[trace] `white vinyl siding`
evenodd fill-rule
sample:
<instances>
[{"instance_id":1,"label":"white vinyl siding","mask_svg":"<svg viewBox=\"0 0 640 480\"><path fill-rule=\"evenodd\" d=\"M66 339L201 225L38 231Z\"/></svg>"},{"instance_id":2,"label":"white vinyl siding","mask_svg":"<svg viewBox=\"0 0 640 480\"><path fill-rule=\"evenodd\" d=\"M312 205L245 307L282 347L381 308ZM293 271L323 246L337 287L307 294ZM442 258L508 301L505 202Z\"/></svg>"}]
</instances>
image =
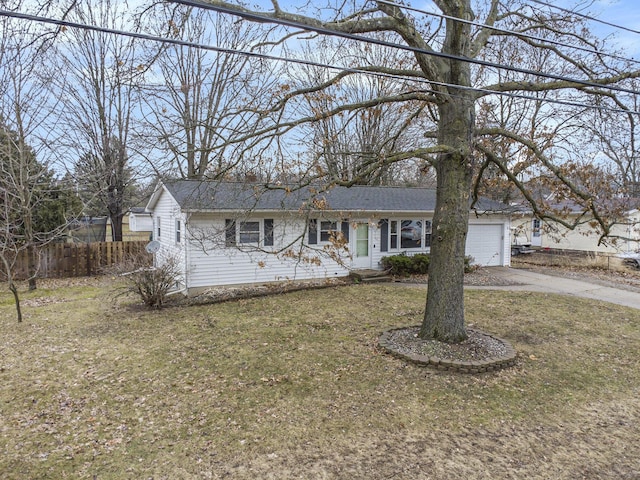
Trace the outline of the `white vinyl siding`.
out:
<instances>
[{"instance_id":1,"label":"white vinyl siding","mask_svg":"<svg viewBox=\"0 0 640 480\"><path fill-rule=\"evenodd\" d=\"M223 213L195 213L185 216L171 195L165 191L158 196L153 208L154 227L161 227L160 237L161 249L154 257L157 264L172 255L179 263L184 276L180 288L201 289L221 285L256 284L271 282L315 279L320 280L347 276L354 263L349 254L357 251L354 247L351 252L337 251L340 261L332 257L323 244L301 247L307 242L309 233L307 221L295 212L263 213L255 212L251 217L234 220L234 239L239 240L241 222L246 222L244 234L255 234L254 221L260 224L260 244L239 244L232 248L225 247L226 235L226 220L233 217ZM332 220L336 226L326 225L327 231L335 230L351 237L351 242L356 248L357 239L354 227L357 223L368 223L369 237L368 246L370 258L369 268L381 268L381 257L400 253L402 249L380 252L381 229L378 223L380 218L398 221L394 234L391 228L387 229L387 246L400 243L401 223L403 219L430 220L428 211L423 215L414 213L396 212L385 215L359 212L357 217ZM497 227L507 232L508 240L509 218L501 215L485 216L486 220L480 219L473 215L473 224L494 224L493 237L497 238ZM407 250L408 254L430 251L426 245L426 231L422 231L422 247ZM509 240L501 242L506 250L499 259L502 264L509 264ZM470 227L471 249L478 247L473 238L477 233L475 227ZM180 243L175 243L178 221L180 222ZM320 218L317 222L318 230L322 230L322 226ZM319 242L322 231L316 233Z\"/></svg>"},{"instance_id":2,"label":"white vinyl siding","mask_svg":"<svg viewBox=\"0 0 640 480\"><path fill-rule=\"evenodd\" d=\"M171 195L164 191L160 196L154 208L153 215L153 219L156 230L154 239L160 242L161 246L160 250L154 255L154 261L156 265L161 265L168 258L174 258L178 263L181 272L181 276L178 288L183 288L188 280L186 273L186 251L184 247L186 234L184 226L184 219L177 204ZM181 242L177 244L177 228L178 222L181 222Z\"/></svg>"},{"instance_id":3,"label":"white vinyl siding","mask_svg":"<svg viewBox=\"0 0 640 480\"><path fill-rule=\"evenodd\" d=\"M129 213L129 227L130 231L135 232L153 232L153 221L152 217L148 214L139 214Z\"/></svg>"},{"instance_id":4,"label":"white vinyl siding","mask_svg":"<svg viewBox=\"0 0 640 480\"><path fill-rule=\"evenodd\" d=\"M273 219L271 236L276 250L290 244L292 255L264 252L252 245L239 245L235 248L223 248L224 240L212 241L205 254L202 244L191 243L189 258L189 288L204 288L217 285L230 285L275 282L279 281L335 278L348 275L348 269L318 249L303 249L302 258L298 256L301 238L305 232L307 225L303 219L293 219L284 216L280 217L270 214L264 218L252 218L248 221L258 221L264 226L264 219ZM190 229L203 231L220 232L225 231L225 219L220 215L216 218L204 214L190 218ZM322 264L318 265L315 259L319 259ZM344 260L349 263L346 254Z\"/></svg>"}]
</instances>

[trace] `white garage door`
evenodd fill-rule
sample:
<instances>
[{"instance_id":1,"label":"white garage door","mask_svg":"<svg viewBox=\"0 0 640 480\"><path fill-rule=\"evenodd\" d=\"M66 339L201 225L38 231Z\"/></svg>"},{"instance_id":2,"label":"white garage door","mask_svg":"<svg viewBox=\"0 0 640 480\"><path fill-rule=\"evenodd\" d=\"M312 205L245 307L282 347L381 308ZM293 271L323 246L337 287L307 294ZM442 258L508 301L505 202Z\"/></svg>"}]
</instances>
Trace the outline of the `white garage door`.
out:
<instances>
[{"instance_id":1,"label":"white garage door","mask_svg":"<svg viewBox=\"0 0 640 480\"><path fill-rule=\"evenodd\" d=\"M473 257L473 263L482 266L502 266L504 253L503 244L503 234L504 228L503 224L470 224L467 238L466 249L466 255Z\"/></svg>"}]
</instances>

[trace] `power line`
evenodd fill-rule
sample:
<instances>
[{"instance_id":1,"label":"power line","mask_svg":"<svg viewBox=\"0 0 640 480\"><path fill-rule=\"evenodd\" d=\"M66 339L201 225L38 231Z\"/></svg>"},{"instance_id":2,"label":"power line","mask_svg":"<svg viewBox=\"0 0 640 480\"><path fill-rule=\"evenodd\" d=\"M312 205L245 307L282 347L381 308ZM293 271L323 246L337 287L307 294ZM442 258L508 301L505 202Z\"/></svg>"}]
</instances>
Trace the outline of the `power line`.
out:
<instances>
[{"instance_id":1,"label":"power line","mask_svg":"<svg viewBox=\"0 0 640 480\"><path fill-rule=\"evenodd\" d=\"M171 0L176 3L198 8L215 11L226 14L237 16L247 20L262 23L273 23L331 36L335 36L344 38L412 52L430 56L474 64L504 70L570 83L583 86L608 89L614 91L636 95L640 94L639 91L613 85L607 85L585 80L576 79L560 75L545 73L533 70L499 64L485 60L477 59L409 46L386 41L333 30L325 27L308 25L297 21L282 19L241 9L240 10L223 6L208 4L193 0Z\"/></svg>"},{"instance_id":2,"label":"power line","mask_svg":"<svg viewBox=\"0 0 640 480\"><path fill-rule=\"evenodd\" d=\"M567 100L547 99L517 93L497 91L475 87L455 85L448 83L434 81L419 77L411 77L382 72L376 72L361 68L344 67L326 64L319 62L277 56L213 46L194 42L157 36L143 33L126 31L105 27L101 27L17 12L0 10L0 16L55 25L67 28L73 28L129 37L144 40L235 55L240 55L267 60L283 62L328 69L336 70L349 73L357 73L367 75L421 83L492 95L496 95L532 101L543 101L547 103L628 114L633 113L640 114L640 113L618 108L594 105L588 105ZM426 93L436 95L445 95L444 93L433 90L424 91L404 92L408 93ZM454 94L447 94L454 97Z\"/></svg>"},{"instance_id":3,"label":"power line","mask_svg":"<svg viewBox=\"0 0 640 480\"><path fill-rule=\"evenodd\" d=\"M603 20L597 18L589 15L577 12L540 0L528 0L538 4L539 4L558 10L578 16L599 23L636 34L640 34L640 31L627 27L619 25Z\"/></svg>"},{"instance_id":4,"label":"power line","mask_svg":"<svg viewBox=\"0 0 640 480\"><path fill-rule=\"evenodd\" d=\"M496 32L508 34L518 37L546 43L582 51L619 60L640 64L640 60L636 60L632 58L625 57L611 53L604 52L591 48L575 45L568 44L563 42L523 33L508 29L489 25L444 14L425 10L397 3L390 0L376 0L377 2L415 12L448 20L454 20L466 24L482 28L489 29Z\"/></svg>"}]
</instances>

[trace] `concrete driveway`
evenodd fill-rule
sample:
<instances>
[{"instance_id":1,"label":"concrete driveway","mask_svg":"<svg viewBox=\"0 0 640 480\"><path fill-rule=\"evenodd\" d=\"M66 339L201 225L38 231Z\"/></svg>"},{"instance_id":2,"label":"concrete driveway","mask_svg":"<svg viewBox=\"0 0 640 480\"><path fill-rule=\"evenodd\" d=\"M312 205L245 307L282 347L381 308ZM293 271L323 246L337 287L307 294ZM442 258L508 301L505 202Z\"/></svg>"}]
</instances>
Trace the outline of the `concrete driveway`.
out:
<instances>
[{"instance_id":1,"label":"concrete driveway","mask_svg":"<svg viewBox=\"0 0 640 480\"><path fill-rule=\"evenodd\" d=\"M504 286L469 286L465 288L478 289L483 289L544 292L575 296L608 302L633 308L640 309L640 293L608 286L601 285L583 280L577 280L564 277L547 275L535 272L509 267L491 267L491 273L504 279L514 285Z\"/></svg>"}]
</instances>

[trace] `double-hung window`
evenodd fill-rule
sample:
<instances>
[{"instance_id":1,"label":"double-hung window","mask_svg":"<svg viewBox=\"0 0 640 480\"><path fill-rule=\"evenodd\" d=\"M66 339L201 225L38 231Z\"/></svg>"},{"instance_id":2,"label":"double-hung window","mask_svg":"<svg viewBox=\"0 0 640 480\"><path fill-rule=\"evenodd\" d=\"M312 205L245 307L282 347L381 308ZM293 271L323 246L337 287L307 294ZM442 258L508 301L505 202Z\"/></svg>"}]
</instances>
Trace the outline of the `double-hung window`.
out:
<instances>
[{"instance_id":1,"label":"double-hung window","mask_svg":"<svg viewBox=\"0 0 640 480\"><path fill-rule=\"evenodd\" d=\"M337 233L337 225L335 221L320 221L320 242L329 242L332 236L335 237Z\"/></svg>"},{"instance_id":2,"label":"double-hung window","mask_svg":"<svg viewBox=\"0 0 640 480\"><path fill-rule=\"evenodd\" d=\"M176 243L180 243L181 239L181 222L178 218L176 221L175 234L175 239Z\"/></svg>"},{"instance_id":3,"label":"double-hung window","mask_svg":"<svg viewBox=\"0 0 640 480\"><path fill-rule=\"evenodd\" d=\"M349 240L349 235L350 225L348 221L344 220L340 222L336 221L311 219L308 224L308 243L311 245L322 243L328 243L332 242L332 239L336 239L341 233L343 238L347 243Z\"/></svg>"},{"instance_id":4,"label":"double-hung window","mask_svg":"<svg viewBox=\"0 0 640 480\"><path fill-rule=\"evenodd\" d=\"M240 221L239 224L239 235L238 244L258 244L260 240L260 221Z\"/></svg>"},{"instance_id":5,"label":"double-hung window","mask_svg":"<svg viewBox=\"0 0 640 480\"><path fill-rule=\"evenodd\" d=\"M398 250L398 220L391 220L389 223L389 248L392 250Z\"/></svg>"},{"instance_id":6,"label":"double-hung window","mask_svg":"<svg viewBox=\"0 0 640 480\"><path fill-rule=\"evenodd\" d=\"M265 246L273 246L274 242L274 224L273 219L253 220L241 220L227 219L225 222L225 246L230 247L242 245Z\"/></svg>"}]
</instances>

